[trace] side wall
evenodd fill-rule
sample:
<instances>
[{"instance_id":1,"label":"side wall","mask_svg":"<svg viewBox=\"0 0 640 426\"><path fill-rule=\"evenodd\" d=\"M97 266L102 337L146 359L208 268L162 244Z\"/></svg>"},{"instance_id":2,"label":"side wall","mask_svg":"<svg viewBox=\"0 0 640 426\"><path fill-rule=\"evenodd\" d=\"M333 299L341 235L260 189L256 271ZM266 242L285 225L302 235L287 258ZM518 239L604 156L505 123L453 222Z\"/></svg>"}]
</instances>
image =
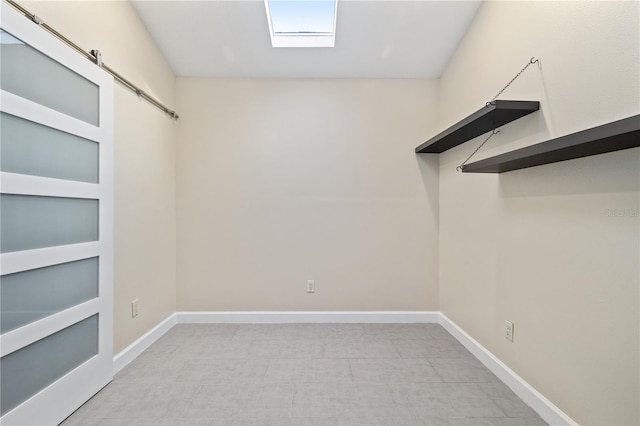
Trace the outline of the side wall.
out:
<instances>
[{"instance_id":1,"label":"side wall","mask_svg":"<svg viewBox=\"0 0 640 426\"><path fill-rule=\"evenodd\" d=\"M182 115L178 125L178 311L217 310L438 310L438 226L437 222L438 184L437 158L417 158L412 150L434 130L437 81L422 80L240 80L179 78L177 85L178 107ZM306 280L315 279L316 290L313 295L306 292Z\"/></svg>"},{"instance_id":2,"label":"side wall","mask_svg":"<svg viewBox=\"0 0 640 426\"><path fill-rule=\"evenodd\" d=\"M482 136L440 156L440 306L442 311L580 424L639 424L639 232L640 150L634 149L497 175L461 174L454 169L484 140ZM639 2L495 2L485 2L442 77L439 95L439 127L444 128L486 104L534 55L541 60L541 67L531 66L500 98L541 100L541 111L504 127L480 152L477 159L637 114L640 110ZM515 322L515 342L504 339L504 319Z\"/></svg>"},{"instance_id":3,"label":"side wall","mask_svg":"<svg viewBox=\"0 0 640 426\"><path fill-rule=\"evenodd\" d=\"M115 88L115 215L114 352L119 352L143 334L175 311L176 283L175 160L175 123L162 112L116 83ZM22 5L86 50L97 49L102 52L105 63L152 95L170 106L174 105L175 76L128 1L23 1ZM139 298L139 316L132 319L130 302Z\"/></svg>"}]
</instances>

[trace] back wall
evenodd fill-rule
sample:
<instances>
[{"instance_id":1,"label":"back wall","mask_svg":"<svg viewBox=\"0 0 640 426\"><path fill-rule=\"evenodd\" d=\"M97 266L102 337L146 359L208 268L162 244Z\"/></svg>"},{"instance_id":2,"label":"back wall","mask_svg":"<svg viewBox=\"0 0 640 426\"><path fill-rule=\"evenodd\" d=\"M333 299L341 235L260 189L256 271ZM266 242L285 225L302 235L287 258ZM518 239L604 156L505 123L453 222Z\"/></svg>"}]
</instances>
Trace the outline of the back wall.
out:
<instances>
[{"instance_id":1,"label":"back wall","mask_svg":"<svg viewBox=\"0 0 640 426\"><path fill-rule=\"evenodd\" d=\"M177 82L177 109L182 114L178 124L178 311L216 310L438 310L438 158L417 158L412 150L435 129L437 82L429 80L254 80L179 78ZM306 280L315 279L316 293L306 293Z\"/></svg>"}]
</instances>

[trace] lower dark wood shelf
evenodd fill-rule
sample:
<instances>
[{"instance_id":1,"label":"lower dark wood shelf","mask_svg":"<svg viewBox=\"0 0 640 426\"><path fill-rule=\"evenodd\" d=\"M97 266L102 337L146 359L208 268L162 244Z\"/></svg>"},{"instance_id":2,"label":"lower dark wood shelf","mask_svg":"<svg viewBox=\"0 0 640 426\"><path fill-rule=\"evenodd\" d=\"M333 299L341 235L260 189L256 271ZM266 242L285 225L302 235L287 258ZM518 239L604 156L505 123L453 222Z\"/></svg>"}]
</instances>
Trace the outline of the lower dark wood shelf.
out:
<instances>
[{"instance_id":1,"label":"lower dark wood shelf","mask_svg":"<svg viewBox=\"0 0 640 426\"><path fill-rule=\"evenodd\" d=\"M471 173L500 173L583 157L632 148L640 146L640 115L635 115L630 117L540 143L496 156L477 161L463 166L462 172Z\"/></svg>"}]
</instances>

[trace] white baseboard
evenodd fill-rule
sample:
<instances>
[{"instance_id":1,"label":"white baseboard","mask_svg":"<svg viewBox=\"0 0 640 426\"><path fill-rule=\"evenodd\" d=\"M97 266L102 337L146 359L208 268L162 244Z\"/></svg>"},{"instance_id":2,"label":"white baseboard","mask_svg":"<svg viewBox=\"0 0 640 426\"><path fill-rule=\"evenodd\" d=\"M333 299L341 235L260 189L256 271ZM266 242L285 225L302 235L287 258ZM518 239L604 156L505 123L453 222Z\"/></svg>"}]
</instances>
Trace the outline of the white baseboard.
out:
<instances>
[{"instance_id":1,"label":"white baseboard","mask_svg":"<svg viewBox=\"0 0 640 426\"><path fill-rule=\"evenodd\" d=\"M235 311L231 312L176 312L177 324L192 323L246 323L266 324L301 323L439 323L440 312L430 311Z\"/></svg>"},{"instance_id":2,"label":"white baseboard","mask_svg":"<svg viewBox=\"0 0 640 426\"><path fill-rule=\"evenodd\" d=\"M174 313L161 322L135 341L126 348L114 356L113 367L113 374L116 374L137 357L145 350L172 328L176 323L176 314Z\"/></svg>"},{"instance_id":3,"label":"white baseboard","mask_svg":"<svg viewBox=\"0 0 640 426\"><path fill-rule=\"evenodd\" d=\"M439 323L526 403L540 415L542 419L552 425L577 425L577 423L545 397L445 315L436 311L250 311L208 312L175 312L114 357L114 375L132 361L176 324L236 323L241 324L327 323Z\"/></svg>"},{"instance_id":4,"label":"white baseboard","mask_svg":"<svg viewBox=\"0 0 640 426\"><path fill-rule=\"evenodd\" d=\"M520 398L535 411L539 414L541 418L551 425L577 425L577 423L534 388L505 364L445 315L440 312L440 324L475 356L492 372L501 380Z\"/></svg>"}]
</instances>

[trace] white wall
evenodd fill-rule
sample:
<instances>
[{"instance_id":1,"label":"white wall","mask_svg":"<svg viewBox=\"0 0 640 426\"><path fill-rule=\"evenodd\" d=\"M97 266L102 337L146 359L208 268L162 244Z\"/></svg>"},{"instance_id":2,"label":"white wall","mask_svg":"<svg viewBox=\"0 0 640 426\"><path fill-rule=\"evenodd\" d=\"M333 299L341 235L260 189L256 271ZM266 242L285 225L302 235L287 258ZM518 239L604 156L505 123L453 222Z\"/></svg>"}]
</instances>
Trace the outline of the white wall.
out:
<instances>
[{"instance_id":1,"label":"white wall","mask_svg":"<svg viewBox=\"0 0 640 426\"><path fill-rule=\"evenodd\" d=\"M460 174L454 169L484 139L480 137L440 155L440 309L580 424L639 424L639 414L639 229L640 151L634 149L496 175ZM541 100L541 111L503 128L478 155L478 159L636 114L640 111L639 2L485 2L441 79L439 97L439 125L442 129L486 104L533 56L541 59L541 68L531 67L500 98ZM504 337L503 320L515 322L515 341L510 344ZM609 217L608 210L627 212L618 217Z\"/></svg>"},{"instance_id":2,"label":"white wall","mask_svg":"<svg viewBox=\"0 0 640 426\"><path fill-rule=\"evenodd\" d=\"M169 315L175 311L176 241L175 202L175 124L165 114L116 83L115 88L115 156L114 161L115 183L114 220L115 224L114 239L115 262L114 269L114 351L117 353ZM119 1L22 1L21 4L86 50L99 49L103 55L104 62L150 94L170 106L174 105L175 76L129 2ZM130 301L139 299L139 317L131 318Z\"/></svg>"},{"instance_id":3,"label":"white wall","mask_svg":"<svg viewBox=\"0 0 640 426\"><path fill-rule=\"evenodd\" d=\"M181 113L178 134L178 310L438 310L437 208L438 188L437 158L416 157L412 150L435 129L436 82L427 80L240 80L179 78L177 85L178 107ZM306 294L306 279L316 280L316 294Z\"/></svg>"}]
</instances>

